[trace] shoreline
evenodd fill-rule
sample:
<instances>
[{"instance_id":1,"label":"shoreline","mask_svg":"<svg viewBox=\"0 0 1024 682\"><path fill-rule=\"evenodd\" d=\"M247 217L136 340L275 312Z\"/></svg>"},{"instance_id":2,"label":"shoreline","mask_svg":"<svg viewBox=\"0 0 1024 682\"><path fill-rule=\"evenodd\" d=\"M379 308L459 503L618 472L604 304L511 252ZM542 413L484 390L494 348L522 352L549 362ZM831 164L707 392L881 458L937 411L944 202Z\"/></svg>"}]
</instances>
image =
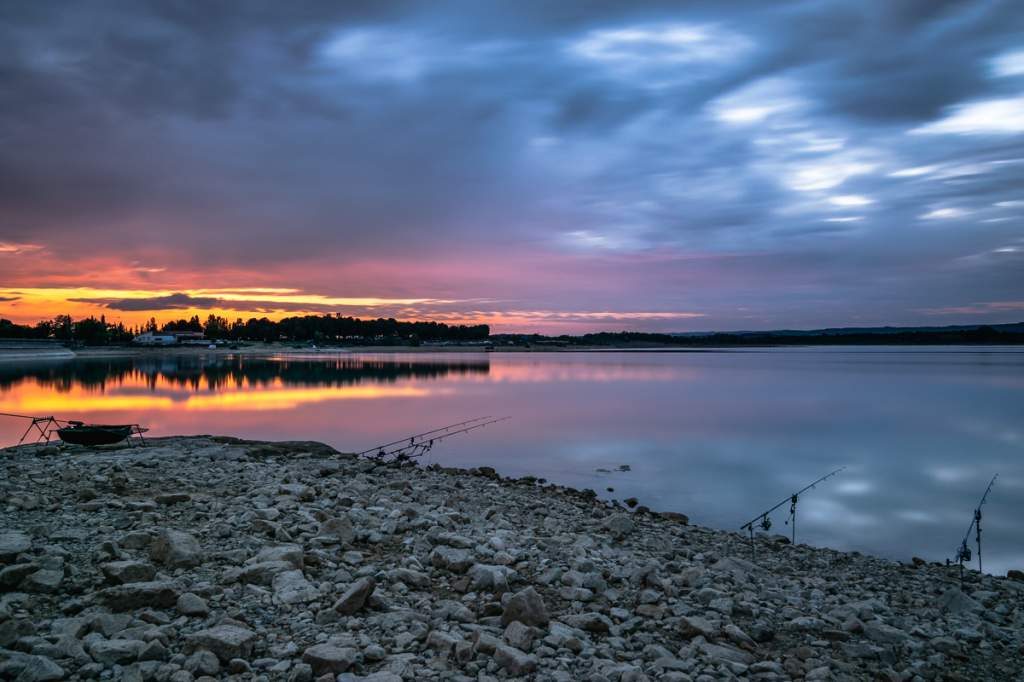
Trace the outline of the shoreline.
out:
<instances>
[{"instance_id":1,"label":"shoreline","mask_svg":"<svg viewBox=\"0 0 1024 682\"><path fill-rule=\"evenodd\" d=\"M318 443L249 441L226 437L194 436L151 439L148 447L90 451L30 446L0 450L0 490L7 504L0 516L0 644L0 671L50 671L39 679L111 674L146 679L191 679L202 676L307 681L327 674L352 673L344 679L530 679L687 680L745 676L757 679L937 679L1010 679L1024 669L1024 582L971 572L962 592L955 567L911 564L757 538L757 563L751 562L749 539L738 533L688 525L684 515L625 511L584 492L527 477L507 480L489 468L461 469L373 463Z\"/></svg>"},{"instance_id":2,"label":"shoreline","mask_svg":"<svg viewBox=\"0 0 1024 682\"><path fill-rule=\"evenodd\" d=\"M364 346L305 348L282 344L252 344L238 348L170 347L103 346L56 350L19 349L15 351L0 349L0 362L64 362L77 359L91 360L109 358L175 356L240 356L251 357L300 356L304 358L331 358L365 354L484 354L591 353L676 354L753 353L782 349L832 352L857 350L863 352L896 352L901 349L917 352L952 352L946 349L955 348L960 352L983 351L995 348L1003 352L1024 352L1024 347L995 344L890 344L861 344L839 345L832 344L754 345L711 347L665 346L632 346L514 347L498 347L489 352L481 346Z\"/></svg>"}]
</instances>

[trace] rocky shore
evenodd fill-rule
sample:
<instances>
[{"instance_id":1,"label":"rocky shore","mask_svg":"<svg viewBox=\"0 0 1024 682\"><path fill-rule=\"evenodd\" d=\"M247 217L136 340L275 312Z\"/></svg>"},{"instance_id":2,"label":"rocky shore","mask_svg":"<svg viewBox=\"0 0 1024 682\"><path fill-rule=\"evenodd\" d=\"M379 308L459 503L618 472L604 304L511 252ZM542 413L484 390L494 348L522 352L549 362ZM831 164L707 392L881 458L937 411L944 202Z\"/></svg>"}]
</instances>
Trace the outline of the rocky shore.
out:
<instances>
[{"instance_id":1,"label":"rocky shore","mask_svg":"<svg viewBox=\"0 0 1024 682\"><path fill-rule=\"evenodd\" d=\"M467 470L376 464L312 442L266 443L214 437L156 439L146 448L93 451L27 447L0 451L0 678L17 680L112 679L185 682L196 679L277 680L466 680L517 679L602 681L755 679L1014 680L1024 676L1024 581L972 574L963 592L954 569L922 563L911 565L759 538L755 564L745 537L690 525L682 515L627 510L598 500L593 493L552 486L533 478L506 480L489 468Z\"/></svg>"}]
</instances>

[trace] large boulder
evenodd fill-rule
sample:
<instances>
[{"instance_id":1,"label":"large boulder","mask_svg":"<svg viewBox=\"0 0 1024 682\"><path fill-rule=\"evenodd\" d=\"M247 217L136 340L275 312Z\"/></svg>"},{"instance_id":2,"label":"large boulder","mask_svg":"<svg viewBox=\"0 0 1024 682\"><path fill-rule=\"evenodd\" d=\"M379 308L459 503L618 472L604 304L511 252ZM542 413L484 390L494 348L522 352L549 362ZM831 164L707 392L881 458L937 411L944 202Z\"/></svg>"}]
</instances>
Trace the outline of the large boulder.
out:
<instances>
[{"instance_id":1,"label":"large boulder","mask_svg":"<svg viewBox=\"0 0 1024 682\"><path fill-rule=\"evenodd\" d=\"M328 538L345 545L351 544L355 538L355 533L352 522L346 514L340 514L339 516L333 517L326 520L321 523L318 530L318 536L322 538Z\"/></svg>"},{"instance_id":2,"label":"large boulder","mask_svg":"<svg viewBox=\"0 0 1024 682\"><path fill-rule=\"evenodd\" d=\"M147 562L128 560L104 563L99 567L108 581L117 584L152 581L157 571L153 565Z\"/></svg>"},{"instance_id":3,"label":"large boulder","mask_svg":"<svg viewBox=\"0 0 1024 682\"><path fill-rule=\"evenodd\" d=\"M630 514L621 513L613 515L604 522L604 526L615 539L622 540L628 535L633 532L635 526Z\"/></svg>"},{"instance_id":4,"label":"large boulder","mask_svg":"<svg viewBox=\"0 0 1024 682\"><path fill-rule=\"evenodd\" d=\"M308 602L316 600L320 595L319 590L305 578L301 570L292 570L279 573L274 578L272 583L276 599L285 604L295 604Z\"/></svg>"},{"instance_id":5,"label":"large boulder","mask_svg":"<svg viewBox=\"0 0 1024 682\"><path fill-rule=\"evenodd\" d=\"M474 564L467 573L470 579L470 590L500 593L508 591L508 579L515 572L506 566L482 564Z\"/></svg>"},{"instance_id":6,"label":"large boulder","mask_svg":"<svg viewBox=\"0 0 1024 682\"><path fill-rule=\"evenodd\" d=\"M270 562L278 562L282 561L290 564L296 569L304 569L304 556L302 547L296 544L281 544L279 545L271 545L260 550L250 563L256 564Z\"/></svg>"},{"instance_id":7,"label":"large boulder","mask_svg":"<svg viewBox=\"0 0 1024 682\"><path fill-rule=\"evenodd\" d=\"M546 627L550 619L543 601L541 597L532 586L531 586L513 595L506 605L502 617L502 624L506 626L512 622L517 621L529 626Z\"/></svg>"},{"instance_id":8,"label":"large boulder","mask_svg":"<svg viewBox=\"0 0 1024 682\"><path fill-rule=\"evenodd\" d=\"M144 641L129 639L97 639L89 643L89 652L95 661L108 665L134 662L145 646Z\"/></svg>"},{"instance_id":9,"label":"large boulder","mask_svg":"<svg viewBox=\"0 0 1024 682\"><path fill-rule=\"evenodd\" d=\"M20 652L4 651L0 661L0 676L4 679L15 679L19 682L45 682L53 680L62 680L65 676L65 671L48 657L37 655L28 655Z\"/></svg>"},{"instance_id":10,"label":"large boulder","mask_svg":"<svg viewBox=\"0 0 1024 682\"><path fill-rule=\"evenodd\" d=\"M256 638L256 633L247 628L231 624L224 624L198 631L188 636L188 640L197 648L202 648L211 651L223 662L227 662L235 658L247 659L251 656Z\"/></svg>"},{"instance_id":11,"label":"large boulder","mask_svg":"<svg viewBox=\"0 0 1024 682\"><path fill-rule=\"evenodd\" d=\"M195 537L185 532L169 529L162 529L150 544L150 558L154 561L172 567L194 567L202 563L202 549Z\"/></svg>"},{"instance_id":12,"label":"large boulder","mask_svg":"<svg viewBox=\"0 0 1024 682\"><path fill-rule=\"evenodd\" d=\"M343 615L351 615L357 612L363 608L367 600L373 592L376 586L375 580L371 577L365 577L358 580L350 586L334 605L334 610Z\"/></svg>"},{"instance_id":13,"label":"large boulder","mask_svg":"<svg viewBox=\"0 0 1024 682\"><path fill-rule=\"evenodd\" d=\"M445 569L455 573L465 573L474 563L472 554L465 549L445 546L437 546L431 552L428 557L429 562L435 567Z\"/></svg>"},{"instance_id":14,"label":"large boulder","mask_svg":"<svg viewBox=\"0 0 1024 682\"><path fill-rule=\"evenodd\" d=\"M939 608L944 612L955 614L960 614L970 612L979 612L983 610L983 606L977 601L963 592L958 587L951 587L939 597L938 604Z\"/></svg>"},{"instance_id":15,"label":"large boulder","mask_svg":"<svg viewBox=\"0 0 1024 682\"><path fill-rule=\"evenodd\" d=\"M318 676L326 674L337 674L346 672L357 660L357 652L354 648L337 646L326 643L310 647L303 652L302 660L313 668L313 673Z\"/></svg>"},{"instance_id":16,"label":"large boulder","mask_svg":"<svg viewBox=\"0 0 1024 682\"><path fill-rule=\"evenodd\" d=\"M0 530L0 563L8 564L14 562L18 555L23 553L29 550L31 546L31 538L23 532L11 530Z\"/></svg>"},{"instance_id":17,"label":"large boulder","mask_svg":"<svg viewBox=\"0 0 1024 682\"><path fill-rule=\"evenodd\" d=\"M294 565L288 561L278 560L273 560L269 561L264 561L248 564L242 567L238 573L237 578L240 582L268 586L272 585L275 577L279 574L287 571L294 570Z\"/></svg>"},{"instance_id":18,"label":"large boulder","mask_svg":"<svg viewBox=\"0 0 1024 682\"><path fill-rule=\"evenodd\" d=\"M503 645L496 648L494 655L494 660L497 664L511 675L521 677L529 674L535 671L537 666L537 661L535 657L513 647Z\"/></svg>"}]
</instances>

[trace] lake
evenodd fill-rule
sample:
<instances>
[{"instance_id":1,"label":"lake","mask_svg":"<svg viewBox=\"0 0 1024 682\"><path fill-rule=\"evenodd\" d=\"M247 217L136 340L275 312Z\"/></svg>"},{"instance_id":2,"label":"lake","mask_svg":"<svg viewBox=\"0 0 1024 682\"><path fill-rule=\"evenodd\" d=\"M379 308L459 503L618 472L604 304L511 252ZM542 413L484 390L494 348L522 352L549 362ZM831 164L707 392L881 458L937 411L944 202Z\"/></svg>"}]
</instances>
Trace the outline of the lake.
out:
<instances>
[{"instance_id":1,"label":"lake","mask_svg":"<svg viewBox=\"0 0 1024 682\"><path fill-rule=\"evenodd\" d=\"M984 568L991 573L1024 566L1024 349L995 347L848 347L684 352L327 354L270 356L163 355L0 365L0 411L112 423L137 421L150 428L150 435L219 434L270 440L320 440L344 451L357 451L410 434L484 415L511 416L509 420L440 442L423 461L463 467L488 465L509 476L535 475L558 483L593 489L606 498L635 498L656 511L683 511L694 523L732 530L821 475L843 465L847 469L799 498L796 541L900 559L952 559L990 477L1000 474L984 509ZM0 418L0 443L13 444L25 428L18 420ZM788 502L774 514L772 531L787 534Z\"/></svg>"}]
</instances>

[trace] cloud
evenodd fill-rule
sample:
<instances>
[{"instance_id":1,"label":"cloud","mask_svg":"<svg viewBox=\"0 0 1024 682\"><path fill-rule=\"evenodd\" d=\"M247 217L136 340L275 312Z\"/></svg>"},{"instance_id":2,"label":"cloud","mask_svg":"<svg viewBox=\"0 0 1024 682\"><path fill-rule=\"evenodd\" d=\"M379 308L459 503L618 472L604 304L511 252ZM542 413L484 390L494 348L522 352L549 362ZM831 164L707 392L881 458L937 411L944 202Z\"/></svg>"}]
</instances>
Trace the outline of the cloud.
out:
<instances>
[{"instance_id":1,"label":"cloud","mask_svg":"<svg viewBox=\"0 0 1024 682\"><path fill-rule=\"evenodd\" d=\"M112 299L108 298L69 298L73 302L97 304L113 310L128 311L153 311L198 308L202 309L216 307L220 303L219 299L204 297L195 297L182 293L175 293L170 295L145 298Z\"/></svg>"},{"instance_id":2,"label":"cloud","mask_svg":"<svg viewBox=\"0 0 1024 682\"><path fill-rule=\"evenodd\" d=\"M631 71L654 67L682 67L692 64L726 62L733 60L751 49L752 44L746 37L714 25L681 23L662 23L592 30L569 44L568 52L576 57Z\"/></svg>"},{"instance_id":3,"label":"cloud","mask_svg":"<svg viewBox=\"0 0 1024 682\"><path fill-rule=\"evenodd\" d=\"M956 219L965 216L968 212L962 209L954 207L947 207L943 208L937 208L920 215L919 218L927 220Z\"/></svg>"},{"instance_id":4,"label":"cloud","mask_svg":"<svg viewBox=\"0 0 1024 682\"><path fill-rule=\"evenodd\" d=\"M835 206L842 208L855 207L862 207L874 203L874 199L859 195L840 195L829 197L828 201Z\"/></svg>"},{"instance_id":5,"label":"cloud","mask_svg":"<svg viewBox=\"0 0 1024 682\"><path fill-rule=\"evenodd\" d=\"M1012 135L1024 133L1024 97L1016 97L978 101L957 105L942 119L912 129L910 134L927 135L949 134L964 135Z\"/></svg>"},{"instance_id":6,"label":"cloud","mask_svg":"<svg viewBox=\"0 0 1024 682\"><path fill-rule=\"evenodd\" d=\"M142 293L61 293L128 313L193 309L464 314L471 299L503 300L503 311L701 311L703 318L622 318L638 328L826 326L840 322L913 322L920 310L1020 298L1021 282L1015 253L992 254L1014 243L1022 217L1016 205L1024 178L1024 106L1019 95L1022 16L1017 3L867 2L768 3L640 0L634 3L337 3L311 1L298 10L286 3L249 3L228 9L155 2L65 6L56 22L47 3L14 3L1 10L0 169L0 287L110 287ZM31 300L43 318L63 311L41 294ZM930 232L970 215L971 230L946 230L939 241ZM537 321L580 329L590 321ZM1018 313L992 309L993 321Z\"/></svg>"},{"instance_id":7,"label":"cloud","mask_svg":"<svg viewBox=\"0 0 1024 682\"><path fill-rule=\"evenodd\" d=\"M996 301L994 302L985 302L959 306L951 306L939 308L930 308L921 310L926 314L931 315L988 315L994 312L1024 312L1024 301Z\"/></svg>"},{"instance_id":8,"label":"cloud","mask_svg":"<svg viewBox=\"0 0 1024 682\"><path fill-rule=\"evenodd\" d=\"M42 250L43 246L37 244L0 241L0 255L17 255Z\"/></svg>"},{"instance_id":9,"label":"cloud","mask_svg":"<svg viewBox=\"0 0 1024 682\"><path fill-rule=\"evenodd\" d=\"M1014 50L1002 54L992 60L992 72L997 77L1008 77L1024 75L1024 50Z\"/></svg>"},{"instance_id":10,"label":"cloud","mask_svg":"<svg viewBox=\"0 0 1024 682\"><path fill-rule=\"evenodd\" d=\"M19 300L19 297L16 297L0 296L0 302L8 302L15 301Z\"/></svg>"}]
</instances>

